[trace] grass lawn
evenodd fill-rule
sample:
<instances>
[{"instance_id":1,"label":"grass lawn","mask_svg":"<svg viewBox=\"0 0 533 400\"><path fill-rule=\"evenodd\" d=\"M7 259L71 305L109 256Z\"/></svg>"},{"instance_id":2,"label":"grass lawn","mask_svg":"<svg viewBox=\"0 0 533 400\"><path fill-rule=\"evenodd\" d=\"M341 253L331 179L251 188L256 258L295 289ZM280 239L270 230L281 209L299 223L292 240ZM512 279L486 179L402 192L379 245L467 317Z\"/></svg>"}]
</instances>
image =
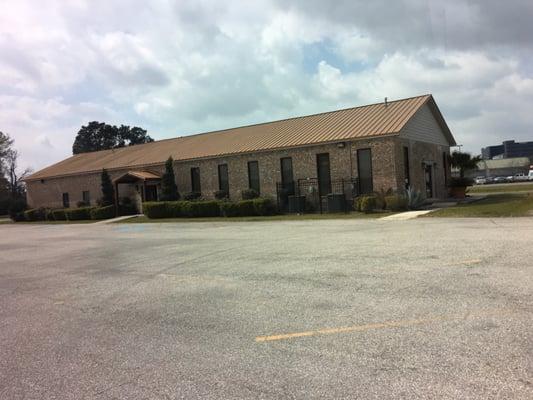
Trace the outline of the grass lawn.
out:
<instances>
[{"instance_id":1,"label":"grass lawn","mask_svg":"<svg viewBox=\"0 0 533 400\"><path fill-rule=\"evenodd\" d=\"M427 217L512 217L533 216L533 193L529 193L521 194L517 193L511 194L500 194L488 195L486 198L479 201L467 204L461 204L456 206L435 211L424 216Z\"/></svg>"},{"instance_id":2,"label":"grass lawn","mask_svg":"<svg viewBox=\"0 0 533 400\"><path fill-rule=\"evenodd\" d=\"M505 193L514 192L528 192L533 191L533 183L521 183L517 184L509 183L507 184L499 184L479 185L473 186L468 189L468 193L472 194L481 193L492 193L507 192Z\"/></svg>"},{"instance_id":3,"label":"grass lawn","mask_svg":"<svg viewBox=\"0 0 533 400\"><path fill-rule=\"evenodd\" d=\"M177 222L249 222L272 221L287 221L310 220L339 219L375 218L378 218L393 214L390 212L380 212L372 213L350 212L352 213L330 214L309 214L297 215L293 214L289 215L260 216L240 217L230 217L232 218L222 217L196 218L172 218L150 219L145 216L136 217L115 222L119 224L128 223L154 223Z\"/></svg>"},{"instance_id":4,"label":"grass lawn","mask_svg":"<svg viewBox=\"0 0 533 400\"><path fill-rule=\"evenodd\" d=\"M97 222L100 220L85 220L69 221L66 220L62 221L22 221L16 222L17 225L18 224L88 224ZM15 223L15 222L8 220L10 222L4 222L7 223ZM0 223L2 223L1 220Z\"/></svg>"}]
</instances>

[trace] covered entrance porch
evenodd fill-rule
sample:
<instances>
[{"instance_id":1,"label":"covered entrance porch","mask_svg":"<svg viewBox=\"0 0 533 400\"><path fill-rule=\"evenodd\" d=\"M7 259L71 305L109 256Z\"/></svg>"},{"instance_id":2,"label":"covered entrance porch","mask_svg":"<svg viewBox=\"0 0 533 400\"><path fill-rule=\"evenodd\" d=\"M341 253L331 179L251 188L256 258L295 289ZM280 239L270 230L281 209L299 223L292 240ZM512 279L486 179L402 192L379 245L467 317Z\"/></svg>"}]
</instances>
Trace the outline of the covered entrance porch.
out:
<instances>
[{"instance_id":1,"label":"covered entrance porch","mask_svg":"<svg viewBox=\"0 0 533 400\"><path fill-rule=\"evenodd\" d=\"M161 176L155 173L148 171L128 171L128 172L115 179L113 182L115 189L115 205L117 208L117 214L120 214L120 209L122 205L132 204L136 209L137 213L142 213L142 202L147 201L157 201L159 198L161 186Z\"/></svg>"}]
</instances>

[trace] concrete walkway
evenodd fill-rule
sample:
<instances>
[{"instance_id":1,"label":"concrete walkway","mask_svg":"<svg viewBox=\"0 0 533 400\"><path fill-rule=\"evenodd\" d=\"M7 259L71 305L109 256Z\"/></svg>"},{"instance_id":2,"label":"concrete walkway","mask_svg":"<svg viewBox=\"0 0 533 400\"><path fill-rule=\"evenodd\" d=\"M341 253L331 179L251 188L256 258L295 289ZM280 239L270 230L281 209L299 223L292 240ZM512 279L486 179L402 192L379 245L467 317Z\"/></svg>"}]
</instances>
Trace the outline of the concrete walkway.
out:
<instances>
[{"instance_id":1,"label":"concrete walkway","mask_svg":"<svg viewBox=\"0 0 533 400\"><path fill-rule=\"evenodd\" d=\"M395 214L381 218L379 219L382 220L407 220L416 218L419 216L435 211L437 209L431 209L431 210L409 211Z\"/></svg>"},{"instance_id":2,"label":"concrete walkway","mask_svg":"<svg viewBox=\"0 0 533 400\"><path fill-rule=\"evenodd\" d=\"M99 225L112 223L124 220L129 219L143 215L141 214L136 214L138 215L134 215L120 216L115 218L103 220L93 223L95 224L99 224Z\"/></svg>"}]
</instances>

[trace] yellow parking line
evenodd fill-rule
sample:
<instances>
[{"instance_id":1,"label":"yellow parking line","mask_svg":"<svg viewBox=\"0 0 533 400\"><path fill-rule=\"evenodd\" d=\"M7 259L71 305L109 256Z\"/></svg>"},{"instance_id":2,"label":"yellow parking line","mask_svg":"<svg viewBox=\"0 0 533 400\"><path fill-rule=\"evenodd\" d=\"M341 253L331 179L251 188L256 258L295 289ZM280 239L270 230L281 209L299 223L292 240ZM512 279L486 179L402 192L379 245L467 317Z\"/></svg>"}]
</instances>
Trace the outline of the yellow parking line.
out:
<instances>
[{"instance_id":1,"label":"yellow parking line","mask_svg":"<svg viewBox=\"0 0 533 400\"><path fill-rule=\"evenodd\" d=\"M507 313L507 310L494 310L474 313L437 316L428 318L408 320L391 321L387 321L379 323L372 323L347 327L327 328L309 331L282 334L263 336L259 336L255 338L255 342L263 342L285 340L304 337L353 332L362 332L377 329L405 327L431 323L440 321L465 319L470 317L491 316L501 315Z\"/></svg>"}]
</instances>

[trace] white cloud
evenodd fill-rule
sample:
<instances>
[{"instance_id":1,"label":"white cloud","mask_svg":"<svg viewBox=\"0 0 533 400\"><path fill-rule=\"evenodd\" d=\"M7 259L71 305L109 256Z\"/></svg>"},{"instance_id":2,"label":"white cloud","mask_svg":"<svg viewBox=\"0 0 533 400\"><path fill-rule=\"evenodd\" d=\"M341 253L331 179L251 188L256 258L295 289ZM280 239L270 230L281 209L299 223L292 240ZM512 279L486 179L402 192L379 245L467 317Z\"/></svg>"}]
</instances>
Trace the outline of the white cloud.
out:
<instances>
[{"instance_id":1,"label":"white cloud","mask_svg":"<svg viewBox=\"0 0 533 400\"><path fill-rule=\"evenodd\" d=\"M157 139L357 105L430 92L434 94L458 141L471 151L506 139L531 140L533 125L528 115L533 99L533 71L530 58L532 29L528 19L533 13L531 2L517 1L515 7L504 7L498 2L430 2L411 0L400 2L372 2L338 1L335 5L313 0L291 3L263 0L255 2L195 0L172 2L112 2L101 0L68 2L49 0L47 6L37 7L29 0L22 0L5 5L0 22L0 129L14 136L24 164L38 168L67 156L78 128L92 120L143 126Z\"/></svg>"}]
</instances>

